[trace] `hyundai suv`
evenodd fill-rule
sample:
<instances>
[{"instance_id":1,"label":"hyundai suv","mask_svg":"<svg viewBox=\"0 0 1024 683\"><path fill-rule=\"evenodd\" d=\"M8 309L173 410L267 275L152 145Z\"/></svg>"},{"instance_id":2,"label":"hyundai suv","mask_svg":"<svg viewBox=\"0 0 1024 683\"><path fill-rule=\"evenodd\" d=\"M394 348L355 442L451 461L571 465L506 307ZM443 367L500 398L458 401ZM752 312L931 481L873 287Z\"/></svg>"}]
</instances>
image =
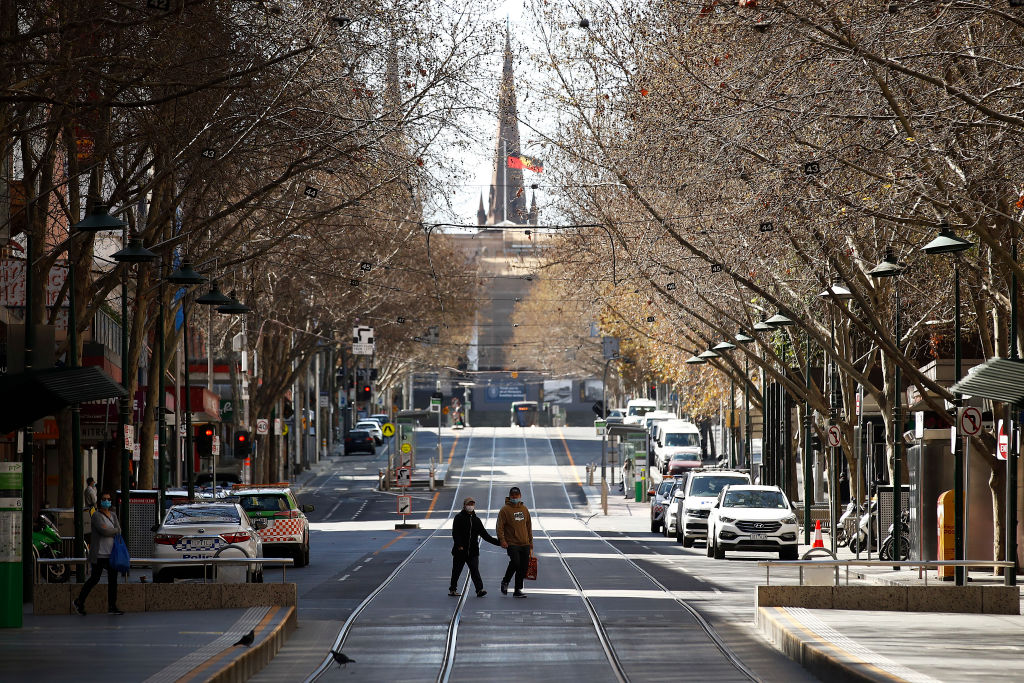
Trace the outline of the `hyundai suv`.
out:
<instances>
[{"instance_id":1,"label":"hyundai suv","mask_svg":"<svg viewBox=\"0 0 1024 683\"><path fill-rule=\"evenodd\" d=\"M717 470L717 471L694 471L689 477L681 506L682 510L681 521L676 527L676 540L687 548L692 547L696 539L707 539L709 513L716 502L720 493L727 485L750 484L749 475L741 472Z\"/></svg>"},{"instance_id":2,"label":"hyundai suv","mask_svg":"<svg viewBox=\"0 0 1024 683\"><path fill-rule=\"evenodd\" d=\"M727 550L762 552L778 552L781 560L796 560L798 556L798 523L789 501L780 488L775 486L731 485L724 489L709 515L707 555L716 559L723 559Z\"/></svg>"}]
</instances>

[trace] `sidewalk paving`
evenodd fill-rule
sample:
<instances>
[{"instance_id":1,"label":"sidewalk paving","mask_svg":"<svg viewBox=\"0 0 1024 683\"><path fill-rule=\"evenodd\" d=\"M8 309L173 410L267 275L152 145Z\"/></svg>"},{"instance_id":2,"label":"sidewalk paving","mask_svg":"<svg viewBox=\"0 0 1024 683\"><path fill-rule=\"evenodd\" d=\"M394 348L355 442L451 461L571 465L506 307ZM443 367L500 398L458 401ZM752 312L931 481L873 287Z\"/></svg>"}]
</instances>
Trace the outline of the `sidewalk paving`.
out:
<instances>
[{"instance_id":1,"label":"sidewalk paving","mask_svg":"<svg viewBox=\"0 0 1024 683\"><path fill-rule=\"evenodd\" d=\"M892 612L790 608L762 608L761 632L778 647L823 680L931 683L938 681L1020 681L1024 676L1024 616L953 613ZM627 497L615 485L608 493L608 518L618 518L615 527L641 536L649 533L649 503L638 503ZM852 584L925 585L917 569L893 571L890 566L851 568L849 578ZM600 487L583 486L590 515L601 515ZM971 572L970 585L1002 585L1004 580L988 571ZM797 584L797 571L776 569L771 573L771 583ZM942 582L932 569L927 585L953 587L952 582ZM858 559L846 548L838 548L837 559ZM845 570L840 569L840 584L846 584ZM826 534L823 541L827 549L831 541Z\"/></svg>"}]
</instances>

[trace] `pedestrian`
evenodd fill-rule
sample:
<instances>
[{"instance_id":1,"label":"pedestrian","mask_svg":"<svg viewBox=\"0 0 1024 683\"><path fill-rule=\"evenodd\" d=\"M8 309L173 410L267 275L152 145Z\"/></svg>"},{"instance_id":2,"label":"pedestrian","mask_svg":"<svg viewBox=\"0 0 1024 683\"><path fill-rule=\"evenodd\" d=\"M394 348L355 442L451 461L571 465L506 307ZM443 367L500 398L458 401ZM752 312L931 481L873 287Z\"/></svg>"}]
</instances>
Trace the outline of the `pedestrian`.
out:
<instances>
[{"instance_id":1,"label":"pedestrian","mask_svg":"<svg viewBox=\"0 0 1024 683\"><path fill-rule=\"evenodd\" d=\"M464 566L468 565L471 578L475 587L477 597L484 597L487 592L483 587L483 583L479 570L479 539L483 539L493 545L499 545L499 541L490 535L475 512L475 500L470 496L464 499L462 510L455 516L452 527L453 547L452 551L453 561L449 596L459 596L457 585Z\"/></svg>"},{"instance_id":2,"label":"pedestrian","mask_svg":"<svg viewBox=\"0 0 1024 683\"><path fill-rule=\"evenodd\" d=\"M124 614L117 606L117 574L110 565L110 557L114 544L114 537L122 532L118 518L112 507L111 495L105 491L99 498L99 506L92 515L91 521L93 540L89 549L89 558L92 569L90 577L83 586L78 597L73 603L78 614L85 616L85 601L89 593L98 582L104 570L106 570L108 583L107 595L108 613L118 615Z\"/></svg>"},{"instance_id":3,"label":"pedestrian","mask_svg":"<svg viewBox=\"0 0 1024 683\"><path fill-rule=\"evenodd\" d=\"M92 477L88 477L86 481L86 486L84 492L84 509L89 510L91 515L97 503L97 490L95 484L95 479Z\"/></svg>"},{"instance_id":4,"label":"pedestrian","mask_svg":"<svg viewBox=\"0 0 1024 683\"><path fill-rule=\"evenodd\" d=\"M510 490L504 506L499 511L496 528L497 537L501 546L506 549L510 560L500 586L502 594L507 594L510 581L515 575L514 597L525 599L526 595L522 591L529 560L533 547L532 524L529 510L522 502L520 488L514 486Z\"/></svg>"}]
</instances>

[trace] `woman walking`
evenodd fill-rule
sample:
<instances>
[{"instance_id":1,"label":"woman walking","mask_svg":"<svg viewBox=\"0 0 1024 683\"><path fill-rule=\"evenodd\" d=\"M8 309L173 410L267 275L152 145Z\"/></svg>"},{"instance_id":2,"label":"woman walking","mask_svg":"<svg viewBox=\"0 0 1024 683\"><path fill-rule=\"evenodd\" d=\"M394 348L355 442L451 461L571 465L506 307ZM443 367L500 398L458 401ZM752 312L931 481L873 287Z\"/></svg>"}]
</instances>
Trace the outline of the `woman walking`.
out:
<instances>
[{"instance_id":1,"label":"woman walking","mask_svg":"<svg viewBox=\"0 0 1024 683\"><path fill-rule=\"evenodd\" d=\"M107 595L108 613L118 615L124 614L117 606L117 574L110 565L110 556L113 549L115 536L122 532L117 516L112 507L111 495L105 492L100 496L99 505L91 516L92 532L92 541L89 551L89 558L92 568L91 575L82 588L78 597L73 604L79 615L86 616L84 605L88 594L99 581L105 568L108 582Z\"/></svg>"}]
</instances>

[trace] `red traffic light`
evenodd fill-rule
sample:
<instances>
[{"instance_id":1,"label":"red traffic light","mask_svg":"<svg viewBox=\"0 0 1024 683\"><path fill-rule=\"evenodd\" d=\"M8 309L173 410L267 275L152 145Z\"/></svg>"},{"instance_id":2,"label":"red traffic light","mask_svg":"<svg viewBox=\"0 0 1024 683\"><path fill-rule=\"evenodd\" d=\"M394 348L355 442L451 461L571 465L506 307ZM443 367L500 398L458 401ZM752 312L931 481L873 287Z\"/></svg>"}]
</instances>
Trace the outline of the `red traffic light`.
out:
<instances>
[{"instance_id":1,"label":"red traffic light","mask_svg":"<svg viewBox=\"0 0 1024 683\"><path fill-rule=\"evenodd\" d=\"M214 430L211 428L207 427L204 431L204 435L208 437L212 437L214 434Z\"/></svg>"},{"instance_id":2,"label":"red traffic light","mask_svg":"<svg viewBox=\"0 0 1024 683\"><path fill-rule=\"evenodd\" d=\"M240 433L236 436L238 443L243 443L247 441L248 435L245 433Z\"/></svg>"}]
</instances>

